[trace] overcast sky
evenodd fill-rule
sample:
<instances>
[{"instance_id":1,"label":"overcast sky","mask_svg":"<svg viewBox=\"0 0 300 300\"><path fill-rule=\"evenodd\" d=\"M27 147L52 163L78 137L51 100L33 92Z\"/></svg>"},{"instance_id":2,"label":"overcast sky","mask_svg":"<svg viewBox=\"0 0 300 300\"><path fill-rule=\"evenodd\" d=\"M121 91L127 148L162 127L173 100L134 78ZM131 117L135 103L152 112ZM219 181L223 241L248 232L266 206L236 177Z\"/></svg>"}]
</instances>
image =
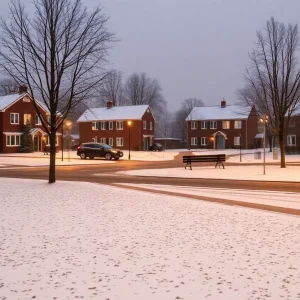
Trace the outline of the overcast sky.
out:
<instances>
[{"instance_id":1,"label":"overcast sky","mask_svg":"<svg viewBox=\"0 0 300 300\"><path fill-rule=\"evenodd\" d=\"M150 76L158 79L163 89L163 93L168 103L168 110L173 111L179 108L180 102L189 97L196 97L202 99L206 105L218 104L224 97L230 104L236 100L236 89L243 86L243 75L245 66L248 62L248 53L255 45L257 30L262 28L271 16L282 22L298 23L300 19L300 0L101 0L105 13L110 16L109 29L115 32L121 41L117 43L110 56L111 67L122 71L125 79L133 72L145 72ZM0 0L0 16L7 16L9 0ZM87 7L93 8L100 1L92 0L82 0Z\"/></svg>"}]
</instances>

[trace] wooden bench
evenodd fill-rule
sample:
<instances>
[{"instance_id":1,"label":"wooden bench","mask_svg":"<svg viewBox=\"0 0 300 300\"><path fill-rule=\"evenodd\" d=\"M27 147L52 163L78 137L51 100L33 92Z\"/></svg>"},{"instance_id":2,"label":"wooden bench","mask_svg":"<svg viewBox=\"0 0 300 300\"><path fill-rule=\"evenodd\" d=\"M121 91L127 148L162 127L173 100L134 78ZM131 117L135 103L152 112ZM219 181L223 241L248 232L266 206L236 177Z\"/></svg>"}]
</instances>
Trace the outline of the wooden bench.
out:
<instances>
[{"instance_id":1,"label":"wooden bench","mask_svg":"<svg viewBox=\"0 0 300 300\"><path fill-rule=\"evenodd\" d=\"M215 155L201 155L187 156L183 156L183 163L185 163L185 170L189 165L191 171L192 169L192 163L205 162L216 162L216 163L215 167L219 166L219 168L222 164L224 170L224 167L225 169L223 162L227 161L226 160L226 158L225 154L217 154Z\"/></svg>"}]
</instances>

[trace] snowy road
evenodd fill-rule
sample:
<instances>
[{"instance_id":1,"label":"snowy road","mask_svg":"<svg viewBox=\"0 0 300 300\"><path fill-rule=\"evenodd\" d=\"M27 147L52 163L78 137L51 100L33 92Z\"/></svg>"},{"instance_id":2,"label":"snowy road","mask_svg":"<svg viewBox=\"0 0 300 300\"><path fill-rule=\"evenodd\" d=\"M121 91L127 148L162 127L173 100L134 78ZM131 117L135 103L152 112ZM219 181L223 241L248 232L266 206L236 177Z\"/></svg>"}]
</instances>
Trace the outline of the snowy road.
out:
<instances>
[{"instance_id":1,"label":"snowy road","mask_svg":"<svg viewBox=\"0 0 300 300\"><path fill-rule=\"evenodd\" d=\"M300 193L271 191L255 190L234 189L216 188L207 188L201 187L183 186L165 185L143 184L125 184L121 184L122 185L130 186L134 187L138 187L160 191L174 192L179 193L190 195L194 195L208 197L239 201L251 203L255 203L288 208L300 209Z\"/></svg>"}]
</instances>

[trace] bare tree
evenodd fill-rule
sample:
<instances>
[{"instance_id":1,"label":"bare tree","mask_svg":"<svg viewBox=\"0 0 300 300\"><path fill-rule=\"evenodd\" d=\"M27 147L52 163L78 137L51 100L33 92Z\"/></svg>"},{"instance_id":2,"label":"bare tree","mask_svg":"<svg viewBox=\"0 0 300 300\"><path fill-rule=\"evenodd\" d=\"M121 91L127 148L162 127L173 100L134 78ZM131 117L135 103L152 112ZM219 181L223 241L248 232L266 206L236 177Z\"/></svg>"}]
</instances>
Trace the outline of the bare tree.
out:
<instances>
[{"instance_id":1,"label":"bare tree","mask_svg":"<svg viewBox=\"0 0 300 300\"><path fill-rule=\"evenodd\" d=\"M156 116L164 111L166 106L166 103L162 94L162 89L159 83L156 79L152 79L147 76L145 72L140 74L134 73L127 80L124 87L124 99L127 105L149 105L154 115Z\"/></svg>"},{"instance_id":2,"label":"bare tree","mask_svg":"<svg viewBox=\"0 0 300 300\"><path fill-rule=\"evenodd\" d=\"M188 116L194 107L199 107L204 106L204 104L202 100L197 98L191 97L192 98L188 98L181 103L181 107L180 108L175 114L176 133L176 137L183 139L187 139L187 132L186 123L185 121Z\"/></svg>"},{"instance_id":3,"label":"bare tree","mask_svg":"<svg viewBox=\"0 0 300 300\"><path fill-rule=\"evenodd\" d=\"M112 101L114 107L115 106L122 106L123 104L123 93L122 78L122 74L121 72L116 70L112 70L106 77L101 86L97 90L98 93L95 98L97 105L104 106L108 101Z\"/></svg>"},{"instance_id":4,"label":"bare tree","mask_svg":"<svg viewBox=\"0 0 300 300\"><path fill-rule=\"evenodd\" d=\"M49 183L55 182L55 150L56 134L70 110L78 105L84 99L88 98L96 86L102 82L107 73L104 68L108 52L115 39L114 34L107 30L107 18L99 5L90 13L82 4L82 0L33 0L35 9L34 18L30 19L25 11L25 7L21 5L20 0L13 0L10 6L10 21L1 20L0 53L0 68L18 83L25 83L29 88L37 113L40 117L45 130L50 138L50 154ZM50 111L50 122L43 119L35 99L41 100ZM57 112L59 107L60 99L68 99L65 105L60 107L59 118Z\"/></svg>"},{"instance_id":5,"label":"bare tree","mask_svg":"<svg viewBox=\"0 0 300 300\"><path fill-rule=\"evenodd\" d=\"M241 100L248 105L255 105L259 114L266 114L268 117L268 128L278 139L281 152L281 167L286 168L285 159L286 129L292 115L299 106L300 94L300 71L298 65L298 61L296 57L299 50L299 35L297 25L290 25L286 26L282 23L277 22L273 17L267 23L265 28L261 31L257 31L257 46L250 54L250 64L245 73L245 87L238 92Z\"/></svg>"},{"instance_id":6,"label":"bare tree","mask_svg":"<svg viewBox=\"0 0 300 300\"><path fill-rule=\"evenodd\" d=\"M18 85L13 79L9 78L4 78L0 80L0 96L9 95L7 94L17 93L18 91L19 86Z\"/></svg>"}]
</instances>

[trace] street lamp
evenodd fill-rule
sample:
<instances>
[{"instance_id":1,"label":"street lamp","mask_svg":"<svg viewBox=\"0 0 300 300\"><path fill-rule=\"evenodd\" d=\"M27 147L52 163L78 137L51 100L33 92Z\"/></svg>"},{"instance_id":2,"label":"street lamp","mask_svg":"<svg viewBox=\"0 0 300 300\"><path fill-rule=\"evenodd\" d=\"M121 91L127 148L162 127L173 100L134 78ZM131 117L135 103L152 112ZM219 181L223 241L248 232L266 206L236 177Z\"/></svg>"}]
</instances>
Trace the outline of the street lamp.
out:
<instances>
[{"instance_id":1,"label":"street lamp","mask_svg":"<svg viewBox=\"0 0 300 300\"><path fill-rule=\"evenodd\" d=\"M62 126L62 159L61 159L63 162L63 158L64 144L64 127L65 125L67 129L71 128L72 124L72 122L68 121L65 123L65 121L63 121ZM68 152L69 162L70 160L70 155ZM68 134L71 132L67 131Z\"/></svg>"},{"instance_id":2,"label":"street lamp","mask_svg":"<svg viewBox=\"0 0 300 300\"><path fill-rule=\"evenodd\" d=\"M72 124L72 122L68 121L66 124L66 126L68 130L68 136L69 134L68 141L68 160L70 163L70 141L71 137L70 136L70 132Z\"/></svg>"},{"instance_id":3,"label":"street lamp","mask_svg":"<svg viewBox=\"0 0 300 300\"><path fill-rule=\"evenodd\" d=\"M127 124L128 124L129 132L129 150L128 159L130 160L131 159L130 150L130 142L131 136L130 131L132 122L130 121L128 121Z\"/></svg>"},{"instance_id":4,"label":"street lamp","mask_svg":"<svg viewBox=\"0 0 300 300\"><path fill-rule=\"evenodd\" d=\"M262 114L261 117L260 122L263 123L264 128L263 137L263 148L264 146L263 153L263 175L266 175L265 168L265 150L266 136L265 138L266 132L266 124L268 121L268 116L266 114Z\"/></svg>"}]
</instances>

